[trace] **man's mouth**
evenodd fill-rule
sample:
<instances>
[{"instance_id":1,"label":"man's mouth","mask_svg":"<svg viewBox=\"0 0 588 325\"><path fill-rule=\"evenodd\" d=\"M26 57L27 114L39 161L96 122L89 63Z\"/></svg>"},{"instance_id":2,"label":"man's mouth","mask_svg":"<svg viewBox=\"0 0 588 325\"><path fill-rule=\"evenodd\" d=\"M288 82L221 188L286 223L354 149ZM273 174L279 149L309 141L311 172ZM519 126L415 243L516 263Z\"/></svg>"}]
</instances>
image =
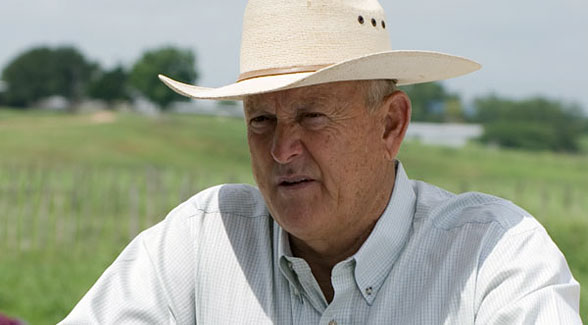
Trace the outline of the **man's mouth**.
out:
<instances>
[{"instance_id":1,"label":"man's mouth","mask_svg":"<svg viewBox=\"0 0 588 325\"><path fill-rule=\"evenodd\" d=\"M278 184L280 186L289 187L293 187L298 185L302 185L308 183L313 182L314 180L310 178L304 177L290 177L286 178L281 178Z\"/></svg>"}]
</instances>

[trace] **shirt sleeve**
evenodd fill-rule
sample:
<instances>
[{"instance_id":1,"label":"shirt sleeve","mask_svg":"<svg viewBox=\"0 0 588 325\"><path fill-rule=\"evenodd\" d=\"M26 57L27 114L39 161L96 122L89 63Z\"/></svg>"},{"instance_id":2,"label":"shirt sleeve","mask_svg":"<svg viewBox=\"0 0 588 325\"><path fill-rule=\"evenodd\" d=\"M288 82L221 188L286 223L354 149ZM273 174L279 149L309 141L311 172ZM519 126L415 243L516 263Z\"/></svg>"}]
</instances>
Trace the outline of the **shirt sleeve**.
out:
<instances>
[{"instance_id":1,"label":"shirt sleeve","mask_svg":"<svg viewBox=\"0 0 588 325\"><path fill-rule=\"evenodd\" d=\"M58 324L194 324L194 301L192 256L193 252L191 245L189 219L171 213L163 222L145 231L135 238L104 273L64 320Z\"/></svg>"},{"instance_id":2,"label":"shirt sleeve","mask_svg":"<svg viewBox=\"0 0 588 325\"><path fill-rule=\"evenodd\" d=\"M475 324L581 324L579 313L579 300L580 290L578 282L573 278L564 257L543 228L537 222L534 227L520 231L509 231L500 238L479 269L476 299L477 312Z\"/></svg>"}]
</instances>

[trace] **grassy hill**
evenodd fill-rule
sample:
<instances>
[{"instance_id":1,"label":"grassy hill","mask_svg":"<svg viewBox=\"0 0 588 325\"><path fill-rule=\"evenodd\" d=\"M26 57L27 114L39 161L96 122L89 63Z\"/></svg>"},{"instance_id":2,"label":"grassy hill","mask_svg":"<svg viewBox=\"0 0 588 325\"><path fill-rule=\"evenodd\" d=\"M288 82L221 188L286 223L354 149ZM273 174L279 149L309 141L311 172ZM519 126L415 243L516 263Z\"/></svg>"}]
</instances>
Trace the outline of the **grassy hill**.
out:
<instances>
[{"instance_id":1,"label":"grassy hill","mask_svg":"<svg viewBox=\"0 0 588 325\"><path fill-rule=\"evenodd\" d=\"M205 187L224 182L253 182L250 174L244 122L240 119L178 115L165 115L155 118L106 112L78 115L34 111L20 112L0 109L0 312L20 317L32 324L53 324L67 313L130 239L140 231L161 220L171 208ZM529 211L543 223L566 256L576 278L582 283L588 283L588 199L588 156L561 155L550 153L534 153L489 149L474 145L461 149L432 147L406 142L399 156L411 178L424 180L456 192L476 190L508 198ZM582 310L584 321L588 321L588 289L582 288Z\"/></svg>"}]
</instances>

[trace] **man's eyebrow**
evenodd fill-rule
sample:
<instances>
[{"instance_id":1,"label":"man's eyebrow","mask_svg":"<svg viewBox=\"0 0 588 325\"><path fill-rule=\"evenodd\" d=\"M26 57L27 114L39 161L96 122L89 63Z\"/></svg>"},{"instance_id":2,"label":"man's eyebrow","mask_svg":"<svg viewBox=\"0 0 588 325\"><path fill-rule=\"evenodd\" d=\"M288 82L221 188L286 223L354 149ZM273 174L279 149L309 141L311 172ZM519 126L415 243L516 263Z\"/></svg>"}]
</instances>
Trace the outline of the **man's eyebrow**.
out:
<instances>
[{"instance_id":1,"label":"man's eyebrow","mask_svg":"<svg viewBox=\"0 0 588 325\"><path fill-rule=\"evenodd\" d=\"M302 109L311 108L313 108L308 106L315 106L313 105L321 106L326 104L331 100L333 96L331 96L323 94L318 94L314 95L310 95L304 98L297 103L294 105L296 105L298 109Z\"/></svg>"},{"instance_id":2,"label":"man's eyebrow","mask_svg":"<svg viewBox=\"0 0 588 325\"><path fill-rule=\"evenodd\" d=\"M295 102L286 105L293 105L297 110L302 112L310 110L314 108L326 106L332 106L337 110L344 109L342 107L340 98L334 94L328 93L308 93L302 98ZM254 96L249 96L244 99L244 109L246 114L251 114L258 112L269 111L267 108L267 103L265 103ZM334 105L329 105L330 102L337 103Z\"/></svg>"},{"instance_id":3,"label":"man's eyebrow","mask_svg":"<svg viewBox=\"0 0 588 325\"><path fill-rule=\"evenodd\" d=\"M315 108L328 108L331 113L339 113L348 109L349 103L341 98L335 94L329 93L320 93L322 94L311 95L306 98L299 103L297 109L300 112L305 112L311 110Z\"/></svg>"}]
</instances>

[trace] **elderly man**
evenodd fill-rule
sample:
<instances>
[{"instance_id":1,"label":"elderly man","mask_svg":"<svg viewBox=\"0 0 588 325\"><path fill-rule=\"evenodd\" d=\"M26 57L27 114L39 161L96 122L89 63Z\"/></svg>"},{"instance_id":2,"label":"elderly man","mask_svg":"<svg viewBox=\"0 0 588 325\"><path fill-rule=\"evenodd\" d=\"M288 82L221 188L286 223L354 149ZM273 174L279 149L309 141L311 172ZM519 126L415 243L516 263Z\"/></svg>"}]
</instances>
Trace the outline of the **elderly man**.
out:
<instances>
[{"instance_id":1,"label":"elderly man","mask_svg":"<svg viewBox=\"0 0 588 325\"><path fill-rule=\"evenodd\" d=\"M540 224L520 208L505 200L478 193L455 195L428 184L409 180L397 155L410 119L410 99L395 85L439 80L467 73L480 68L475 62L446 54L417 51L392 51L388 40L384 15L376 0L251 0L245 13L239 82L216 89L191 86L160 76L174 91L198 99L244 99L247 134L256 188L245 185L222 185L203 191L172 211L163 222L142 233L131 243L69 315L62 324L176 323L181 324L456 324L570 324L581 323L578 314L579 286L570 273L566 261Z\"/></svg>"}]
</instances>

